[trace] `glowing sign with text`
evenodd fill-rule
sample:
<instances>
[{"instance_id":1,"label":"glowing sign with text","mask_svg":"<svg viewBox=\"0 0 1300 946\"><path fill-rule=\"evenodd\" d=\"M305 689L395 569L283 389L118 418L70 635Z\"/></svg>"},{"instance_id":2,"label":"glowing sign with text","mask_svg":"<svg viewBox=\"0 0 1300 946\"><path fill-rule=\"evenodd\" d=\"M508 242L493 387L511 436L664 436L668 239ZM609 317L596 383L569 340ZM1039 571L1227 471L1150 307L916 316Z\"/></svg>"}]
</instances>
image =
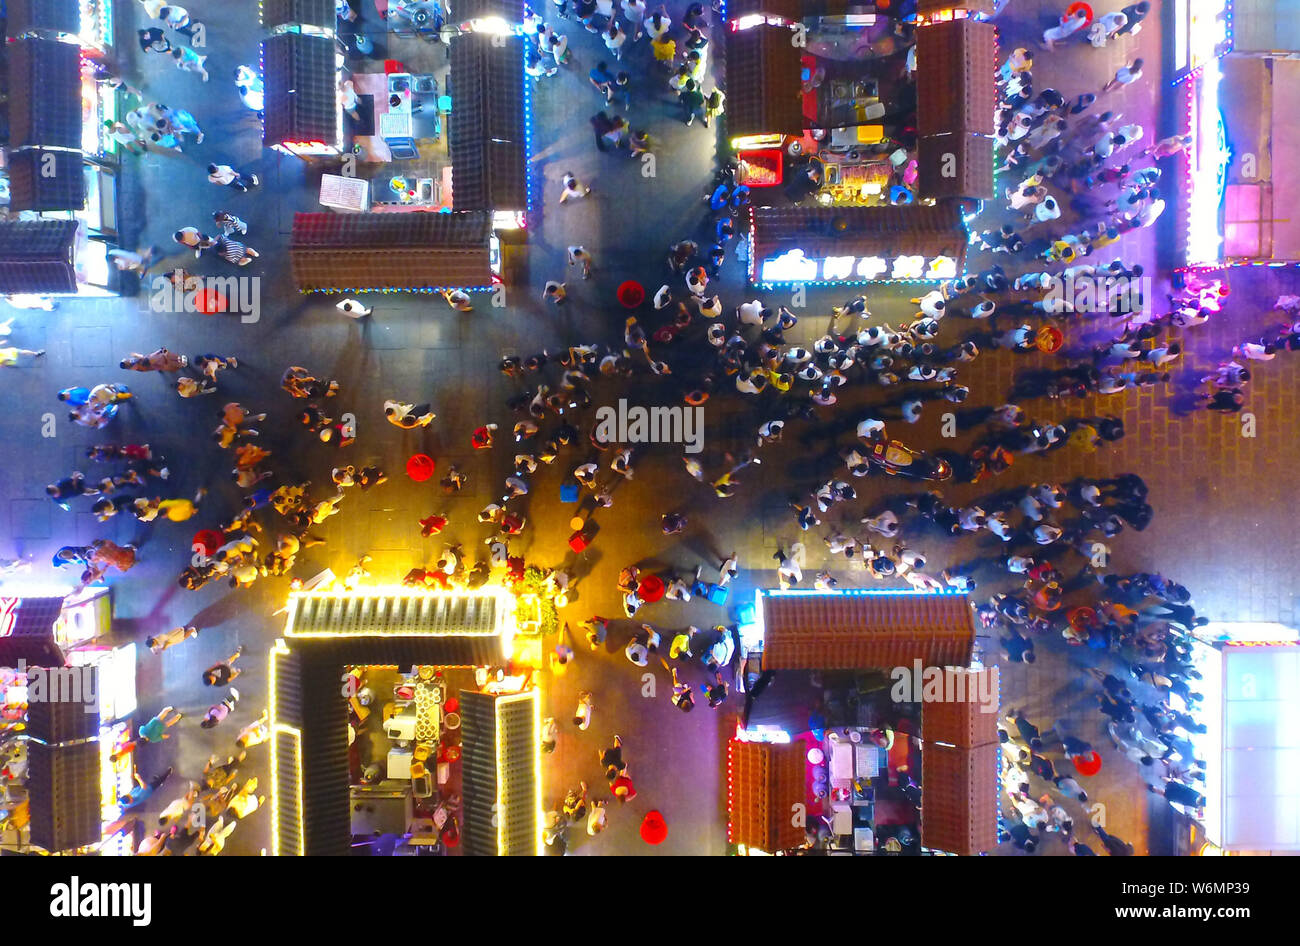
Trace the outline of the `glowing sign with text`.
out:
<instances>
[{"instance_id":1,"label":"glowing sign with text","mask_svg":"<svg viewBox=\"0 0 1300 946\"><path fill-rule=\"evenodd\" d=\"M936 281L954 278L958 272L958 263L954 258L945 256L929 258L919 255L907 255L890 258L879 256L831 256L820 259L807 257L802 249L792 249L778 256L763 259L758 268L758 282L763 284L786 283L817 283L821 284L899 280L916 281Z\"/></svg>"}]
</instances>

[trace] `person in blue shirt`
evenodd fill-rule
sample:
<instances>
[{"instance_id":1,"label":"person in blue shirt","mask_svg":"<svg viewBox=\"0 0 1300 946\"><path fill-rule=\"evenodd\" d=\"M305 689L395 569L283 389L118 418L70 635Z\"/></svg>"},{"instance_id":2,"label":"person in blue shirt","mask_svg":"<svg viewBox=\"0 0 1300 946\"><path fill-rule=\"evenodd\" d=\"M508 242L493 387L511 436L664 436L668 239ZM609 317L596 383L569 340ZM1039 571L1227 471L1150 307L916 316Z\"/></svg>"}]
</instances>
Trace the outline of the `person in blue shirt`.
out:
<instances>
[{"instance_id":1,"label":"person in blue shirt","mask_svg":"<svg viewBox=\"0 0 1300 946\"><path fill-rule=\"evenodd\" d=\"M167 779L173 773L173 768L169 766L166 770L146 783L139 774L138 770L133 771L133 778L136 784L128 794L118 796L118 803L123 812L138 806L147 800Z\"/></svg>"},{"instance_id":2,"label":"person in blue shirt","mask_svg":"<svg viewBox=\"0 0 1300 946\"><path fill-rule=\"evenodd\" d=\"M81 406L88 403L90 392L88 388L80 386L76 386L61 390L57 395L59 400L74 406Z\"/></svg>"},{"instance_id":3,"label":"person in blue shirt","mask_svg":"<svg viewBox=\"0 0 1300 946\"><path fill-rule=\"evenodd\" d=\"M602 61L589 71L589 80L595 89L605 95L607 104L613 101L613 88L617 78L608 68L606 63Z\"/></svg>"}]
</instances>

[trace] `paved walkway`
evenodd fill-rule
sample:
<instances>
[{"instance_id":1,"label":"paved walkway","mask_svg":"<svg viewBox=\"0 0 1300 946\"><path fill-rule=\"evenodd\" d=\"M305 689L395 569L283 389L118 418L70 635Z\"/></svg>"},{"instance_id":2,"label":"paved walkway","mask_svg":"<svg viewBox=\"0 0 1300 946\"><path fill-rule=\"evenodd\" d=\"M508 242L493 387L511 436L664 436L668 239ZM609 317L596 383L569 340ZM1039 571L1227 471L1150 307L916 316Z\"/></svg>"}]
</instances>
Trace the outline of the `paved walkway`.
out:
<instances>
[{"instance_id":1,"label":"paved walkway","mask_svg":"<svg viewBox=\"0 0 1300 946\"><path fill-rule=\"evenodd\" d=\"M141 720L166 702L198 717L217 695L199 684L200 671L242 642L248 666L238 685L245 698L216 739L187 721L170 743L140 752L145 775L174 763L182 776L197 775L208 753L229 751L234 734L265 705L264 650L279 632L285 582L270 579L238 594L218 586L187 594L173 584L196 524L97 525L87 513L65 514L42 497L43 484L85 463L83 445L109 438L61 423L54 439L38 437L41 413L63 416L52 392L75 383L122 379L119 357L159 346L237 355L242 366L222 377L222 401L179 401L160 377L131 375L139 398L127 405L111 438L148 440L171 459L175 496L210 485L202 526L234 510L239 493L221 472L230 460L204 439L218 405L231 398L272 414L262 429L278 469L323 483L339 455L293 430L293 402L276 387L283 366L296 362L344 382L339 407L357 413L359 438L345 461L384 465L394 480L370 493L354 492L319 531L329 542L300 556L299 574L345 569L364 551L373 555L375 580L395 580L411 566L437 557L442 541L420 539L416 519L445 508L453 519L444 539L477 548L483 534L473 513L494 496L513 456L508 443L486 454L469 450L468 431L486 421L514 422L502 404L517 388L494 369L499 356L584 340L614 341L622 330L613 288L630 275L653 287L663 280L662 248L700 228L700 198L712 177L715 130L683 127L642 46L630 54L637 75L632 125L647 125L656 142L656 176L643 177L638 163L593 149L584 119L601 105L584 74L605 54L597 39L568 23L575 63L536 90L536 172L544 198L522 264L527 281L508 290L508 307L459 315L424 297L375 296L375 316L360 326L334 312L332 301L292 294L284 254L292 211L313 206L314 174L306 163L260 151L258 131L224 79L240 62L255 62L257 38L244 15L215 8L209 18L210 85L146 59L134 74L155 97L193 110L209 137L183 157L129 158L121 215L144 226L139 242L168 243L171 231L225 206L251 222L249 242L262 252L264 321L252 326L210 317L145 313L135 299L63 303L55 314L19 313L14 343L50 350L42 365L3 374L5 398L25 407L0 419L0 430L25 450L0 487L10 518L0 554L30 553L43 562L58 544L101 536L142 542L142 564L114 583L117 633L135 640L184 622L204 628L200 638L158 658L141 656ZM1285 579L1300 530L1284 496L1286 466L1297 454L1288 419L1294 417L1295 363L1284 356L1259 371L1250 396L1261 434L1246 441L1231 417L1176 417L1166 392L1031 407L1045 419L1104 410L1123 416L1130 436L1108 452L1020 463L995 486L1088 473L1138 471L1150 482L1157 521L1146 531L1114 542L1115 567L1159 569L1190 586L1198 606L1214 617L1293 621L1295 601ZM620 652L635 624L619 621L604 655L580 654L569 672L547 684L549 710L562 724L559 748L545 763L548 803L581 779L599 785L596 751L611 732L621 732L640 795L600 839L574 838L573 853L723 854L725 843L723 747L739 705L682 716L665 699L669 675L654 666L655 698ZM613 578L629 561L707 571L735 549L743 569L732 603L775 583L771 552L798 537L808 542L812 572L822 551L818 534L797 534L786 502L822 482L837 463L827 434L791 424L785 450L740 473L741 495L724 503L686 476L674 447L648 451L599 523L599 537L571 568L579 580L565 619L620 614ZM1061 653L1005 673L1004 706L1020 706L1046 727L1057 716L1098 742L1097 719L1068 655ZM1120 61L1134 54L1158 61L1159 25L1150 20L1142 35L1113 50L1070 49L1039 63L1035 79L1068 95L1099 88ZM563 561L571 507L555 504L561 475L585 458L574 452L533 478L529 529L514 549L545 565ZM1259 286L1234 273L1232 302L1222 318L1188 339L1201 368L1269 318L1261 310L1284 276L1270 273ZM1148 818L1135 773L1109 754L1095 790L1116 833L1143 847ZM726 453L749 448L760 414L733 397L717 396L707 404L706 469L722 469ZM418 449L459 465L472 477L465 494L451 501L400 476L405 457ZM988 352L962 373L976 403L1001 403L1019 370L1038 360ZM596 258L594 279L570 282L572 302L562 314L540 305L540 285L564 271L564 246L582 242ZM400 434L380 421L379 404L388 396L432 400L440 418L427 432ZM698 602L649 606L639 616L665 629L727 621L727 611ZM256 195L240 196L205 183L203 168L210 159L259 170L267 185ZM1052 5L1016 0L1002 19L1004 53L1036 32L1035 17ZM640 377L625 391L601 384L598 402L675 403L678 394ZM1116 96L1128 119L1154 120L1154 78ZM666 813L670 839L652 850L636 837L641 814L653 806ZM269 822L256 815L231 839L231 852L254 852L269 842ZM911 314L904 293L884 289L871 297L876 317L894 324ZM589 199L557 207L559 180L570 169L594 187ZM843 397L839 445L876 394L862 390ZM567 723L580 688L594 692L595 722L579 735ZM938 562L966 558L972 549L921 535L912 542ZM862 482L862 511L907 485L872 478ZM942 446L937 411L905 434L921 446ZM664 538L655 523L669 507L690 515L684 536ZM744 295L742 263L731 260L723 284L728 307ZM1149 234L1120 247L1127 261L1155 262ZM796 335L809 341L826 331L825 319L807 317ZM830 294L810 292L807 312L826 312ZM952 502L972 499L977 487L947 489ZM841 572L844 585L869 584L865 572ZM181 790L176 780L161 792L160 805ZM249 771L267 778L257 749ZM683 349L668 359L685 365L695 357ZM945 342L967 330L953 322Z\"/></svg>"}]
</instances>

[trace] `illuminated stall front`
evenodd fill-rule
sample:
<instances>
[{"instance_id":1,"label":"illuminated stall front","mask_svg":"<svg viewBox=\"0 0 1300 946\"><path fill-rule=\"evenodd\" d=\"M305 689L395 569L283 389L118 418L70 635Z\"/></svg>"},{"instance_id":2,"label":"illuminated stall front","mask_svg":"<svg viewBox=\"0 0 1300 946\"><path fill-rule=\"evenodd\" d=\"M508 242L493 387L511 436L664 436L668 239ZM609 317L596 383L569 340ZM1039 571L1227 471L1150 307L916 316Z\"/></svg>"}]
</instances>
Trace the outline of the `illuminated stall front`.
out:
<instances>
[{"instance_id":1,"label":"illuminated stall front","mask_svg":"<svg viewBox=\"0 0 1300 946\"><path fill-rule=\"evenodd\" d=\"M975 623L969 599L963 594L904 591L758 591L753 607L744 609L739 633L747 688L746 712L728 749L729 840L740 854L786 853L796 848L823 854L980 854L997 845L1000 753L996 725L1000 698L997 668L982 668L975 660Z\"/></svg>"},{"instance_id":2,"label":"illuminated stall front","mask_svg":"<svg viewBox=\"0 0 1300 946\"><path fill-rule=\"evenodd\" d=\"M488 290L502 281L502 245L522 240L531 199L528 169L531 134L531 90L524 72L525 43L516 24L476 17L480 27L453 34L437 53L422 53L401 71L345 74L342 81L324 61L325 38L301 32L279 32L264 43L267 113L264 138L268 145L301 157L342 154L343 163L322 174L319 199L323 212L297 215L294 231L295 275L301 292ZM307 245L317 234L349 232L356 240L329 248L343 266L316 266L306 260L316 251ZM498 6L488 3L465 9L485 13ZM515 15L507 2L500 17Z\"/></svg>"},{"instance_id":3,"label":"illuminated stall front","mask_svg":"<svg viewBox=\"0 0 1300 946\"><path fill-rule=\"evenodd\" d=\"M0 674L3 678L6 715L12 710L27 717L28 782L33 801L31 834L10 840L20 850L29 842L51 852L92 846L100 855L127 855L133 852L126 836L109 836L120 814L116 798L133 788L132 716L136 709L136 645L111 643L111 593L105 586L77 590L31 586L19 596L0 597ZM46 799L43 784L47 776L57 788ZM73 816L65 810L76 806Z\"/></svg>"},{"instance_id":4,"label":"illuminated stall front","mask_svg":"<svg viewBox=\"0 0 1300 946\"><path fill-rule=\"evenodd\" d=\"M854 208L755 207L751 232L750 281L763 286L806 284L854 285L884 281L930 281L954 278L963 270L968 239L960 203L946 199L931 206Z\"/></svg>"},{"instance_id":5,"label":"illuminated stall front","mask_svg":"<svg viewBox=\"0 0 1300 946\"><path fill-rule=\"evenodd\" d=\"M763 287L786 284L850 285L892 281L935 281L952 278L963 271L968 234L965 222L979 201L993 196L996 28L977 17L989 11L981 0L954 5L927 4L913 49L905 52L892 33L892 12L841 14L774 0L748 0L728 13L729 88L724 119L737 163L737 182L749 188L752 196L750 279ZM915 80L898 60L915 55Z\"/></svg>"},{"instance_id":6,"label":"illuminated stall front","mask_svg":"<svg viewBox=\"0 0 1300 946\"><path fill-rule=\"evenodd\" d=\"M412 853L530 855L541 853L540 694L529 671L516 671L510 661L515 633L516 598L508 590L486 589L472 592L420 591L403 587L291 593L285 630L270 655L273 853L287 855Z\"/></svg>"},{"instance_id":7,"label":"illuminated stall front","mask_svg":"<svg viewBox=\"0 0 1300 946\"><path fill-rule=\"evenodd\" d=\"M51 285L5 291L94 296L112 295L116 279L107 256L107 243L87 236L113 238L116 234L116 204L114 147L102 123L117 116L116 92L93 78L96 61L112 46L111 13L102 5L90 4L84 13L74 4L53 4L51 9L10 24L15 38L7 44L10 134L4 165L9 187L9 209L41 215L33 223L73 221L83 228L71 241L73 280L54 280ZM33 251L19 247L0 256L0 263L19 259Z\"/></svg>"},{"instance_id":8,"label":"illuminated stall front","mask_svg":"<svg viewBox=\"0 0 1300 946\"><path fill-rule=\"evenodd\" d=\"M1193 709L1207 732L1189 736L1199 758L1206 763L1202 792L1206 801L1203 811L1185 811L1194 837L1204 837L1199 853L1244 855L1293 854L1300 852L1300 785L1294 776L1300 761L1300 740L1293 721L1300 718L1300 633L1283 625L1262 623L1212 623L1198 630L1192 658L1201 678L1194 681L1202 696Z\"/></svg>"}]
</instances>

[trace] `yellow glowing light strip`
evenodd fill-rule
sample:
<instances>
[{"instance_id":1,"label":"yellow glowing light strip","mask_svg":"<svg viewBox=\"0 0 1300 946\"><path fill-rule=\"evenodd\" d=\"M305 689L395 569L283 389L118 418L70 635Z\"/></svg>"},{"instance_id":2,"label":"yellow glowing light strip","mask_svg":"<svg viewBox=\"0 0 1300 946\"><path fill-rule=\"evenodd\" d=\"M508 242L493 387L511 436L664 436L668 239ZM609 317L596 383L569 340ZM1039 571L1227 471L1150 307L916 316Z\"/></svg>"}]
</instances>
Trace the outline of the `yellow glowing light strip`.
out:
<instances>
[{"instance_id":1,"label":"yellow glowing light strip","mask_svg":"<svg viewBox=\"0 0 1300 946\"><path fill-rule=\"evenodd\" d=\"M503 857L505 853L505 828L506 810L504 794L504 778L505 764L502 713L502 706L530 699L533 703L533 714L534 728L532 742L534 777L533 817L535 824L535 836L538 842L537 855L542 854L542 832L543 828L542 811L540 726L540 693L537 687L523 693L497 697L494 707L494 715L496 746L496 770L497 792L496 804L497 838L497 855Z\"/></svg>"},{"instance_id":2,"label":"yellow glowing light strip","mask_svg":"<svg viewBox=\"0 0 1300 946\"><path fill-rule=\"evenodd\" d=\"M301 780L302 764L301 730L284 724L276 724L272 729L271 735L272 743L272 850L273 856L302 856L305 842L304 829L304 810ZM280 813L281 795L278 755L278 742L275 737L281 734L291 736L294 740L294 755L298 773L294 781L292 796L295 807L295 819L298 830L299 842L296 850L286 852L281 850L282 840L280 836L278 821Z\"/></svg>"},{"instance_id":3,"label":"yellow glowing light strip","mask_svg":"<svg viewBox=\"0 0 1300 946\"><path fill-rule=\"evenodd\" d=\"M290 593L290 603L299 598L346 600L368 598L444 598L468 601L493 601L496 605L495 616L496 626L489 630L443 630L377 629L334 631L300 631L295 628L296 609L289 607L284 636L295 638L413 637L501 637L503 641L503 656L509 656L509 644L515 629L508 623L514 607L513 595L504 588L496 588L484 593L470 593L440 589L415 589L399 585L359 587L353 590L332 591L328 590L296 591Z\"/></svg>"},{"instance_id":4,"label":"yellow glowing light strip","mask_svg":"<svg viewBox=\"0 0 1300 946\"><path fill-rule=\"evenodd\" d=\"M278 721L278 686L277 657L287 656L290 652L283 639L277 639L268 654L269 701L268 716L268 726L271 733L271 793L272 853L278 857L281 853L281 840L279 832L279 819L281 795L279 768L279 753L278 742L273 736L282 731L295 737L298 774L293 790L296 804L300 839L302 839L302 824L303 820L301 778L301 732Z\"/></svg>"}]
</instances>

